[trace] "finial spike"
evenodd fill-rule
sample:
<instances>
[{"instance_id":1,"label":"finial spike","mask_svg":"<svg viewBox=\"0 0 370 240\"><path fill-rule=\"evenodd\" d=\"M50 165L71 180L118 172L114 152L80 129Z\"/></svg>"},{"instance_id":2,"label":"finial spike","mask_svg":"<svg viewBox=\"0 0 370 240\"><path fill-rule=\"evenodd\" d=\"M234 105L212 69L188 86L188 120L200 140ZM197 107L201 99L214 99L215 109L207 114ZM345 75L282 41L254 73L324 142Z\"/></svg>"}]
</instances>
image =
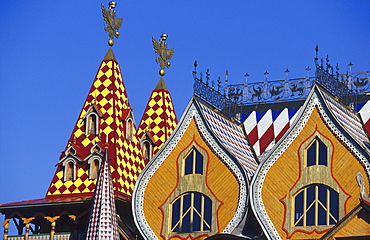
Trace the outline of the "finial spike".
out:
<instances>
[{"instance_id":1,"label":"finial spike","mask_svg":"<svg viewBox=\"0 0 370 240\"><path fill-rule=\"evenodd\" d=\"M170 68L170 64L169 60L171 59L174 52L174 48L168 49L167 50L167 45L166 41L168 36L167 34L163 33L160 38L159 42L155 40L155 39L152 35L152 41L155 52L158 56L156 59L156 62L159 63L161 69L160 69L159 73L162 78L165 74L165 72L164 68Z\"/></svg>"},{"instance_id":2,"label":"finial spike","mask_svg":"<svg viewBox=\"0 0 370 240\"><path fill-rule=\"evenodd\" d=\"M107 25L103 27L108 34L110 39L108 40L108 44L111 48L114 44L113 38L118 38L120 34L118 31L122 24L123 20L123 18L116 18L116 13L114 9L115 8L117 3L113 1L109 2L109 6L108 10L107 10L102 3L101 6L103 18L106 24Z\"/></svg>"}]
</instances>

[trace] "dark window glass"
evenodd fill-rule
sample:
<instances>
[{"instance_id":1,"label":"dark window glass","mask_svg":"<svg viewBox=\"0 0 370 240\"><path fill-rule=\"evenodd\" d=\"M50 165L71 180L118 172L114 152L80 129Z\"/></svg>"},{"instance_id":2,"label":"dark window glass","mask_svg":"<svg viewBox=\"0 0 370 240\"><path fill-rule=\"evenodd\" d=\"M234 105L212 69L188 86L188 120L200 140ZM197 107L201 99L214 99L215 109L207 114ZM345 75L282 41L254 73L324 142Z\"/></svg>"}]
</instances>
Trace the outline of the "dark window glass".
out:
<instances>
[{"instance_id":1,"label":"dark window glass","mask_svg":"<svg viewBox=\"0 0 370 240\"><path fill-rule=\"evenodd\" d=\"M180 208L181 198L177 199L172 205L172 226L173 232L179 232L179 227L180 227L179 223L180 217Z\"/></svg>"},{"instance_id":2,"label":"dark window glass","mask_svg":"<svg viewBox=\"0 0 370 240\"><path fill-rule=\"evenodd\" d=\"M307 151L307 166L317 165L316 164L316 141L314 141L312 145L311 145Z\"/></svg>"},{"instance_id":3,"label":"dark window glass","mask_svg":"<svg viewBox=\"0 0 370 240\"><path fill-rule=\"evenodd\" d=\"M193 150L187 157L185 161L185 175L192 174L193 172Z\"/></svg>"},{"instance_id":4,"label":"dark window glass","mask_svg":"<svg viewBox=\"0 0 370 240\"><path fill-rule=\"evenodd\" d=\"M315 199L315 185L313 186L311 186L306 189L307 193L307 206L306 206L307 208L312 204Z\"/></svg>"},{"instance_id":5,"label":"dark window glass","mask_svg":"<svg viewBox=\"0 0 370 240\"><path fill-rule=\"evenodd\" d=\"M203 157L200 153L199 151L194 148L190 151L192 152L186 157L185 162L185 175L192 174L203 174Z\"/></svg>"},{"instance_id":6,"label":"dark window glass","mask_svg":"<svg viewBox=\"0 0 370 240\"><path fill-rule=\"evenodd\" d=\"M319 165L323 165L327 166L327 148L325 144L320 140L318 138L319 146Z\"/></svg>"},{"instance_id":7,"label":"dark window glass","mask_svg":"<svg viewBox=\"0 0 370 240\"><path fill-rule=\"evenodd\" d=\"M306 226L329 225L333 225L337 223L339 215L339 193L327 186L323 185L311 185L298 193L294 199L295 208L294 217L294 226ZM304 206L304 200L306 197L306 206Z\"/></svg>"},{"instance_id":8,"label":"dark window glass","mask_svg":"<svg viewBox=\"0 0 370 240\"><path fill-rule=\"evenodd\" d=\"M181 232L191 232L191 225L190 212L189 210L183 218L182 221L182 228Z\"/></svg>"},{"instance_id":9,"label":"dark window glass","mask_svg":"<svg viewBox=\"0 0 370 240\"><path fill-rule=\"evenodd\" d=\"M204 215L205 223L203 224L208 225L203 229L206 230L210 230L212 219L212 201L208 197L204 196Z\"/></svg>"},{"instance_id":10,"label":"dark window glass","mask_svg":"<svg viewBox=\"0 0 370 240\"><path fill-rule=\"evenodd\" d=\"M186 193L178 198L172 205L171 228L171 232L175 232L184 233L198 231L211 231L212 215L212 201L206 196L200 193L194 192Z\"/></svg>"},{"instance_id":11,"label":"dark window glass","mask_svg":"<svg viewBox=\"0 0 370 240\"><path fill-rule=\"evenodd\" d=\"M193 219L193 231L201 231L201 221L200 214L194 214Z\"/></svg>"},{"instance_id":12,"label":"dark window glass","mask_svg":"<svg viewBox=\"0 0 370 240\"><path fill-rule=\"evenodd\" d=\"M320 203L318 206L318 225L326 225L326 216L327 210L323 208L323 207Z\"/></svg>"},{"instance_id":13,"label":"dark window glass","mask_svg":"<svg viewBox=\"0 0 370 240\"><path fill-rule=\"evenodd\" d=\"M189 194L187 194L183 196L183 209L184 209L183 213L187 212L185 211L190 208L191 200L191 196L193 195Z\"/></svg>"},{"instance_id":14,"label":"dark window glass","mask_svg":"<svg viewBox=\"0 0 370 240\"><path fill-rule=\"evenodd\" d=\"M194 194L194 207L201 215L202 207L202 202L203 196L200 194Z\"/></svg>"},{"instance_id":15,"label":"dark window glass","mask_svg":"<svg viewBox=\"0 0 370 240\"><path fill-rule=\"evenodd\" d=\"M306 226L311 226L315 225L315 206L313 205L311 205L306 214Z\"/></svg>"},{"instance_id":16,"label":"dark window glass","mask_svg":"<svg viewBox=\"0 0 370 240\"><path fill-rule=\"evenodd\" d=\"M302 226L303 224L303 218L300 217L303 215L303 205L304 191L302 191L296 196L295 201L295 218L294 222L295 222L297 226Z\"/></svg>"},{"instance_id":17,"label":"dark window glass","mask_svg":"<svg viewBox=\"0 0 370 240\"><path fill-rule=\"evenodd\" d=\"M330 224L336 224L338 220L339 216L339 193L335 191L332 189L330 189L330 212L332 216L331 218L330 216Z\"/></svg>"},{"instance_id":18,"label":"dark window glass","mask_svg":"<svg viewBox=\"0 0 370 240\"><path fill-rule=\"evenodd\" d=\"M196 154L196 160L195 158L196 164L195 168L196 166L195 173L198 174L203 174L203 156L198 152L200 151L195 150Z\"/></svg>"}]
</instances>

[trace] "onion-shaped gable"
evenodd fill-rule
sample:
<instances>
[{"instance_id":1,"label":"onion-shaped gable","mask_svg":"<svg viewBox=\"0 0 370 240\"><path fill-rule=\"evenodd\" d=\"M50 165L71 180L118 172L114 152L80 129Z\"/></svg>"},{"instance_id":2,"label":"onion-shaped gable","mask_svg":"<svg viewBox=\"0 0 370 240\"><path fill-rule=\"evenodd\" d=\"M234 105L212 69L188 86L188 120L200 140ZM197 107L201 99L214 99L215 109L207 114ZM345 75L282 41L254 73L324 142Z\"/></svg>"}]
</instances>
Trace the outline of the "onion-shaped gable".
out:
<instances>
[{"instance_id":1,"label":"onion-shaped gable","mask_svg":"<svg viewBox=\"0 0 370 240\"><path fill-rule=\"evenodd\" d=\"M193 96L179 123L169 139L143 171L136 182L133 198L133 213L135 222L142 235L147 239L203 239L218 233L232 233L239 226L246 214L248 193L248 178L247 171L243 164L239 162L237 157L227 148L207 122L205 110L210 108ZM223 116L224 125L230 124L235 126L230 120ZM256 167L256 163L250 163L251 166ZM241 127L238 131L243 132ZM230 132L225 128L225 132Z\"/></svg>"},{"instance_id":2,"label":"onion-shaped gable","mask_svg":"<svg viewBox=\"0 0 370 240\"><path fill-rule=\"evenodd\" d=\"M369 142L360 119L352 110L338 102L338 100L316 84L311 91L292 126L263 159L252 179L250 190L251 206L268 239L318 239L335 225L359 203L360 193L356 178L357 173L361 173L365 178L366 194L368 194L369 187L370 165L367 159L370 159Z\"/></svg>"}]
</instances>

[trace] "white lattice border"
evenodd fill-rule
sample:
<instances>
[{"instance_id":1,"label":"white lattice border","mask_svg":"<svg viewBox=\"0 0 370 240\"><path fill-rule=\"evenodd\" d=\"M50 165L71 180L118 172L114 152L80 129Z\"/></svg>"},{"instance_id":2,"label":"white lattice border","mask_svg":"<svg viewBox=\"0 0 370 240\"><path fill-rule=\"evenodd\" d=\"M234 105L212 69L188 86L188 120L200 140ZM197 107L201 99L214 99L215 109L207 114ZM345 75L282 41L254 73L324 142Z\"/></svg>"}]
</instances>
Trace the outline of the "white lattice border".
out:
<instances>
[{"instance_id":1,"label":"white lattice border","mask_svg":"<svg viewBox=\"0 0 370 240\"><path fill-rule=\"evenodd\" d=\"M366 158L352 143L349 139L342 134L342 133L332 121L323 108L323 107L316 92L312 91L309 97L309 101L305 103L307 105L299 110L301 111L295 121L297 121L293 126L292 130L289 130L289 134L285 135L280 144L271 149L271 153L263 160L254 177L251 184L251 205L257 216L257 218L268 238L276 240L282 239L278 233L270 218L267 213L262 200L262 187L267 173L277 160L291 144L298 135L300 133L310 117L314 107L317 106L323 119L332 131L360 160L367 172L368 176L370 176L370 165Z\"/></svg>"},{"instance_id":2,"label":"white lattice border","mask_svg":"<svg viewBox=\"0 0 370 240\"><path fill-rule=\"evenodd\" d=\"M214 138L212 134L210 134L199 113L193 101L193 103L185 110L185 114L181 120L176 131L171 136L167 143L162 148L157 156L147 166L137 180L132 200L133 200L133 206L134 219L137 226L142 235L147 239L158 239L154 232L150 227L145 217L143 207L144 197L144 193L149 181L154 174L173 150L185 133L190 123L192 118L195 118L198 128L203 136L213 149L216 154L222 159L237 178L239 183L239 199L237 208L233 217L226 227L222 232L225 233L231 233L240 223L243 219L247 206L248 189L246 176L242 172L243 170L239 168L237 164L231 159L219 145Z\"/></svg>"}]
</instances>

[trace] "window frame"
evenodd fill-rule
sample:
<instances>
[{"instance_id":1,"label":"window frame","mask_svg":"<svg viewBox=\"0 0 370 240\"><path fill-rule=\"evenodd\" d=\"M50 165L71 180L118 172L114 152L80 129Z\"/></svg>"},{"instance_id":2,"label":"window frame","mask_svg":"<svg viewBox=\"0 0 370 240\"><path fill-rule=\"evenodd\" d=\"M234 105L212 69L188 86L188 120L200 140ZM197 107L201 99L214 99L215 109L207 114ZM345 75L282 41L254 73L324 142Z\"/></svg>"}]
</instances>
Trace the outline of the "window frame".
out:
<instances>
[{"instance_id":1,"label":"window frame","mask_svg":"<svg viewBox=\"0 0 370 240\"><path fill-rule=\"evenodd\" d=\"M212 228L212 200L206 195L202 193L198 192L186 192L176 198L170 205L170 210L171 214L170 215L171 222L170 232L175 234L184 233L202 232L201 233L207 232L211 232ZM184 231L183 223L185 218L187 218L187 215L189 215L189 231ZM195 217L193 216L199 216L199 230L195 230L195 226L198 222L194 221ZM178 217L178 221L174 223L174 214L175 210L179 213ZM195 206L199 204L194 201L199 197L195 196L199 196L201 201L200 206ZM189 204L184 203L186 196L189 196ZM174 209L174 205L178 203L178 208L179 209ZM211 208L210 211L206 208ZM178 231L175 231L178 226ZM208 229L204 229L207 227L208 225Z\"/></svg>"},{"instance_id":2,"label":"window frame","mask_svg":"<svg viewBox=\"0 0 370 240\"><path fill-rule=\"evenodd\" d=\"M284 223L283 228L286 233L288 238L292 237L293 234L298 231L309 232L321 232L326 231L333 227L335 224L327 225L297 226L295 224L295 198L303 189L313 185L323 185L328 187L338 193L338 219L341 219L344 215L344 207L346 199L349 197L342 189L332 175L331 170L332 166L334 146L331 141L317 130L315 130L312 135L302 142L298 150L299 170L299 178L295 184L290 190L286 197L280 200L284 202L285 210ZM326 147L326 154L327 156L326 165L320 165L320 164L308 166L307 162L308 150L316 140L320 140ZM316 156L319 153L315 152Z\"/></svg>"},{"instance_id":3,"label":"window frame","mask_svg":"<svg viewBox=\"0 0 370 240\"><path fill-rule=\"evenodd\" d=\"M95 180L97 179L99 175L99 171L101 166L102 159L100 157L94 156L96 157L92 157L88 160L89 168L89 180ZM97 168L96 171L96 177L92 176L93 172L93 163L97 161L98 163L96 167Z\"/></svg>"},{"instance_id":4,"label":"window frame","mask_svg":"<svg viewBox=\"0 0 370 240\"><path fill-rule=\"evenodd\" d=\"M185 176L185 175L198 174L203 175L204 171L204 158L197 148L193 147L187 154L184 158L183 160L182 175ZM189 160L188 160L190 156L192 156L191 163L191 169L189 169L188 168ZM198 164L202 165L201 166L200 169ZM188 170L189 170L191 171L189 172ZM197 157L199 156L200 158Z\"/></svg>"},{"instance_id":5,"label":"window frame","mask_svg":"<svg viewBox=\"0 0 370 240\"><path fill-rule=\"evenodd\" d=\"M209 156L205 149L201 148L194 140L178 155L177 160L178 167L177 170L178 178L178 182L176 187L166 200L160 207L163 213L163 225L161 235L164 239L168 239L175 236L182 238L188 238L189 236L193 239L201 235L208 236L214 235L219 231L218 227L218 223L217 210L221 203L213 194L208 187L206 182L207 174L207 167ZM211 218L212 216L211 225L211 230L202 232L199 231L182 233L178 232L171 232L172 216L172 205L175 201L177 199L184 194L188 193L190 192L197 192L206 196L211 200L212 209ZM190 153L193 149L193 148L197 149L203 157L203 174L192 174L184 175L184 166L185 168L184 160Z\"/></svg>"},{"instance_id":6,"label":"window frame","mask_svg":"<svg viewBox=\"0 0 370 240\"><path fill-rule=\"evenodd\" d=\"M67 158L64 162L63 160L63 178L64 182L71 181L75 181L76 179L76 164L75 160L71 158ZM72 167L70 169L69 167L71 163L72 165ZM72 175L71 178L69 177L70 173Z\"/></svg>"}]
</instances>

